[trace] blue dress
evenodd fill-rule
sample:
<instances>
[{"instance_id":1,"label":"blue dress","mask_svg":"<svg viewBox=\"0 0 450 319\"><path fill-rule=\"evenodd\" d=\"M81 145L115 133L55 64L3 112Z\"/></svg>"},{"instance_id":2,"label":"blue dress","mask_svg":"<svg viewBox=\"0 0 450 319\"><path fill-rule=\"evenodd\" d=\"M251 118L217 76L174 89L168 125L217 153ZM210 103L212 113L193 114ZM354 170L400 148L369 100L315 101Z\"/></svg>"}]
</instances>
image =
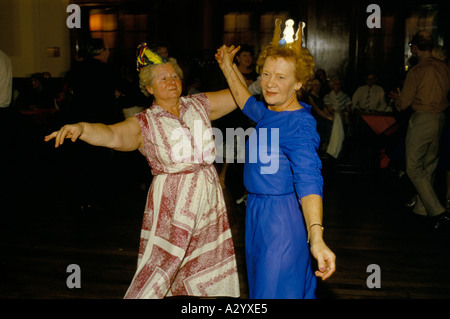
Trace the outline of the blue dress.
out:
<instances>
[{"instance_id":1,"label":"blue dress","mask_svg":"<svg viewBox=\"0 0 450 319\"><path fill-rule=\"evenodd\" d=\"M301 103L303 108L299 110L277 112L269 110L262 102L258 102L254 97L249 97L242 112L258 124L246 143L246 160L244 170L244 183L248 191L245 232L245 245L247 269L249 285L249 297L253 299L315 299L316 279L311 263L312 258L307 240L307 234L300 202L300 198L312 194L322 195L323 183L321 172L322 165L317 153L320 138L316 130L316 122L310 112L311 106Z\"/></svg>"}]
</instances>

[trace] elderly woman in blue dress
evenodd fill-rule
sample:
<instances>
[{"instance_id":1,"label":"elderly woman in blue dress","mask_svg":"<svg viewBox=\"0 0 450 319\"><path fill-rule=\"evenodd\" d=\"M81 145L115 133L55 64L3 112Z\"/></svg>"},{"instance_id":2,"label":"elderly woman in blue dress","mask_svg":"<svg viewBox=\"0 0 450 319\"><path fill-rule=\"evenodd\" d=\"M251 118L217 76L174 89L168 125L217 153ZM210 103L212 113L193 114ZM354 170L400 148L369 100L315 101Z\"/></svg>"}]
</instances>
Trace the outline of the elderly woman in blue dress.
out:
<instances>
[{"instance_id":1,"label":"elderly woman in blue dress","mask_svg":"<svg viewBox=\"0 0 450 319\"><path fill-rule=\"evenodd\" d=\"M315 298L316 276L324 280L330 277L335 270L335 255L324 242L322 221L323 211L322 199L323 183L321 172L321 163L316 150L320 141L316 128L316 123L310 112L311 106L298 101L297 94L301 88L305 88L313 77L314 61L309 51L301 46L302 24L297 32L297 41L288 40L289 32L284 32L284 38L280 39L281 21L277 20L273 42L264 49L257 62L260 67L262 93L267 105L251 96L236 66L232 61L239 48L223 46L217 50L216 58L226 78L234 98L244 114L257 123L254 135L266 135L264 139L250 137L247 143L244 182L249 194L247 200L245 245L250 298L286 299L291 298ZM317 261L318 270L313 270L311 254ZM272 161L257 155L266 154ZM287 20L286 25L292 25L292 21Z\"/></svg>"}]
</instances>

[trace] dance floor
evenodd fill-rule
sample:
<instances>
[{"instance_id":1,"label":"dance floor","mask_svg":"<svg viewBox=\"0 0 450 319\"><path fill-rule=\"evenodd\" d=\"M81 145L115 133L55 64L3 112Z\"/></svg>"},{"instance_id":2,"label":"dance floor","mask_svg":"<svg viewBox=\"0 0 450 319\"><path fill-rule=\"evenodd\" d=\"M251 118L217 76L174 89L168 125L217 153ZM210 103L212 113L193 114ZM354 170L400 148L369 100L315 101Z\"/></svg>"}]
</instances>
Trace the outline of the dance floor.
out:
<instances>
[{"instance_id":1,"label":"dance floor","mask_svg":"<svg viewBox=\"0 0 450 319\"><path fill-rule=\"evenodd\" d=\"M8 188L2 195L2 219L0 235L1 269L0 299L119 299L123 297L136 269L139 236L148 183L143 183L143 177L149 176L149 170L142 161L136 165L136 157L122 154L117 161L117 170L110 171L116 178L105 186L99 210L86 213L79 212L70 206L73 179L68 178L71 168L59 151L38 142L38 150L26 151L9 162L4 183ZM398 195L401 191L388 171L357 173L340 172L336 165L324 170L324 221L326 242L337 256L337 271L328 281L318 283L317 299L450 299L450 233L431 233L424 221L413 216ZM244 206L236 204L233 190L239 188L240 179L229 179L225 189L238 259L242 298L247 298L247 290L243 252ZM79 265L81 288L68 288L67 281L70 273L68 265ZM139 177L127 170L132 166L131 172L143 171ZM376 280L378 287L371 285Z\"/></svg>"}]
</instances>

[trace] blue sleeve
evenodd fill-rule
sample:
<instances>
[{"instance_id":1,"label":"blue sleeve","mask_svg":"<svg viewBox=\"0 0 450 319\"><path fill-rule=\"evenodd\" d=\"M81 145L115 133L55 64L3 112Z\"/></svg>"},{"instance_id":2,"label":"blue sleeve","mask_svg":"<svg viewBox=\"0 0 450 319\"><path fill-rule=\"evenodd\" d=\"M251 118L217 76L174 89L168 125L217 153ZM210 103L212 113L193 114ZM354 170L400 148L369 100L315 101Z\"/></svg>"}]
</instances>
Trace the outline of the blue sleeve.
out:
<instances>
[{"instance_id":1,"label":"blue sleeve","mask_svg":"<svg viewBox=\"0 0 450 319\"><path fill-rule=\"evenodd\" d=\"M294 187L298 196L300 199L306 196L313 194L323 197L323 178L321 172L322 164L317 152L320 141L319 136L315 128L313 118L309 119L308 115L296 122L296 125L289 127L295 127L291 132L284 130L286 133L284 137L281 137L282 142L280 143L281 149L288 158L290 162L291 169L293 173L294 183Z\"/></svg>"},{"instance_id":2,"label":"blue sleeve","mask_svg":"<svg viewBox=\"0 0 450 319\"><path fill-rule=\"evenodd\" d=\"M258 122L263 118L265 114L268 110L265 106L263 102L258 101L254 96L251 96L246 102L242 110L243 113L253 121L257 123Z\"/></svg>"}]
</instances>

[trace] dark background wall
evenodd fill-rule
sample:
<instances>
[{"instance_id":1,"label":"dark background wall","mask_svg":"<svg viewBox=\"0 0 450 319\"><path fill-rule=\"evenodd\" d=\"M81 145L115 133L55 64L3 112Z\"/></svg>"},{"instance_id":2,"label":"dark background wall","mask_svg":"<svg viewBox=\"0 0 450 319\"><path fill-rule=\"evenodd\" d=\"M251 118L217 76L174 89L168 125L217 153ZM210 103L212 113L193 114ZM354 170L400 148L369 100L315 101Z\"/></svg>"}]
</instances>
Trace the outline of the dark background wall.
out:
<instances>
[{"instance_id":1,"label":"dark background wall","mask_svg":"<svg viewBox=\"0 0 450 319\"><path fill-rule=\"evenodd\" d=\"M261 16L284 13L297 22L301 20L306 22L305 36L307 46L315 58L317 68L324 68L330 76L339 76L343 81L344 87L350 94L362 81L363 77L367 71L375 70L378 74L382 85L388 90L398 86L403 78L409 52L406 44L411 33L421 29L427 29L433 32L437 43L448 48L450 42L449 31L450 12L448 2L442 1L411 1L399 3L394 1L325 0L321 1L307 0L302 1L282 0L275 1L261 0L157 0L149 1L137 0L99 1L80 0L72 2L81 4L83 16L83 28L71 30L71 43L75 44L90 36L102 36L102 34L89 31L89 15L100 12L107 14L115 13L117 20L114 33L115 41L112 62L118 64L125 65L131 70L134 66L135 49L142 40L151 43L162 41L168 44L170 51L188 71L194 68L193 65L217 76L213 67L215 50L225 41L224 17L228 14L237 15L244 14L247 18L245 26L235 32L236 39L249 39L257 54L265 43L261 37L262 27ZM368 28L366 21L371 12L367 13L367 6L372 3L378 4L381 10L381 28ZM129 20L132 15L146 16L143 21L146 25L130 31ZM214 89L219 82L210 81L208 89Z\"/></svg>"}]
</instances>

